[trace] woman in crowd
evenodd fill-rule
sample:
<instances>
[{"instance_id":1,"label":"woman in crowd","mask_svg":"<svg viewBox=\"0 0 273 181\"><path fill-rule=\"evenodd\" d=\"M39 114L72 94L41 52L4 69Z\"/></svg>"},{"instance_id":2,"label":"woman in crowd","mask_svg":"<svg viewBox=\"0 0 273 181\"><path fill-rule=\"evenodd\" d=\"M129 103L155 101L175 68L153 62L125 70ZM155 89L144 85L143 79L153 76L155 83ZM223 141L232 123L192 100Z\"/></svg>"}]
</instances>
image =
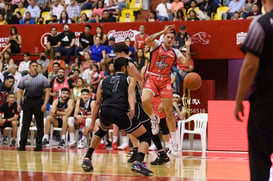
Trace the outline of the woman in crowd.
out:
<instances>
[{"instance_id":1,"label":"woman in crowd","mask_svg":"<svg viewBox=\"0 0 273 181\"><path fill-rule=\"evenodd\" d=\"M5 51L2 56L2 61L0 63L0 72L4 73L9 71L9 68L12 67L10 66L14 64L14 61L11 56L10 52L6 51Z\"/></svg>"},{"instance_id":2,"label":"woman in crowd","mask_svg":"<svg viewBox=\"0 0 273 181\"><path fill-rule=\"evenodd\" d=\"M97 63L100 64L100 63L105 61L106 59L106 53L103 45L101 45L101 41L100 37L96 36L94 36L94 45L90 47L90 52L92 60L93 60Z\"/></svg>"},{"instance_id":3,"label":"woman in crowd","mask_svg":"<svg viewBox=\"0 0 273 181\"><path fill-rule=\"evenodd\" d=\"M149 63L150 59L150 47L147 45L145 45L144 50L144 54L148 61Z\"/></svg>"},{"instance_id":4,"label":"woman in crowd","mask_svg":"<svg viewBox=\"0 0 273 181\"><path fill-rule=\"evenodd\" d=\"M182 9L179 9L176 13L174 20L175 21L181 21L186 20L186 16L185 18L184 13Z\"/></svg>"},{"instance_id":5,"label":"woman in crowd","mask_svg":"<svg viewBox=\"0 0 273 181\"><path fill-rule=\"evenodd\" d=\"M153 22L158 21L156 11L152 10L151 10L148 17L146 21L151 22Z\"/></svg>"},{"instance_id":6,"label":"woman in crowd","mask_svg":"<svg viewBox=\"0 0 273 181\"><path fill-rule=\"evenodd\" d=\"M69 14L65 11L62 11L60 16L59 23L60 24L71 24L72 22L68 15Z\"/></svg>"},{"instance_id":7,"label":"woman in crowd","mask_svg":"<svg viewBox=\"0 0 273 181\"><path fill-rule=\"evenodd\" d=\"M81 24L85 23L88 23L89 19L86 13L82 13L80 18L77 22L77 23Z\"/></svg>"},{"instance_id":8,"label":"woman in crowd","mask_svg":"<svg viewBox=\"0 0 273 181\"><path fill-rule=\"evenodd\" d=\"M75 100L75 101L80 98L81 94L81 90L85 87L84 82L84 81L81 77L79 78L78 78L76 82L76 86L73 88L73 92Z\"/></svg>"},{"instance_id":9,"label":"woman in crowd","mask_svg":"<svg viewBox=\"0 0 273 181\"><path fill-rule=\"evenodd\" d=\"M177 15L178 10L182 9L183 12L184 8L184 3L182 1L178 0L174 0L171 5L171 10L174 15L175 18Z\"/></svg>"},{"instance_id":10,"label":"woman in crowd","mask_svg":"<svg viewBox=\"0 0 273 181\"><path fill-rule=\"evenodd\" d=\"M103 28L101 26L97 26L95 35L94 36L94 40L95 42L95 38L98 37L100 38L102 46L103 45L107 45L107 35L103 33Z\"/></svg>"},{"instance_id":11,"label":"woman in crowd","mask_svg":"<svg viewBox=\"0 0 273 181\"><path fill-rule=\"evenodd\" d=\"M147 65L147 60L144 54L144 50L142 49L138 49L137 52L137 56L134 60L134 63L139 71L141 71L142 67L145 65Z\"/></svg>"},{"instance_id":12,"label":"woman in crowd","mask_svg":"<svg viewBox=\"0 0 273 181\"><path fill-rule=\"evenodd\" d=\"M188 19L187 17L188 21L190 21L201 20L197 17L197 13L193 10L190 10L189 12Z\"/></svg>"},{"instance_id":13,"label":"woman in crowd","mask_svg":"<svg viewBox=\"0 0 273 181\"><path fill-rule=\"evenodd\" d=\"M1 12L0 15L0 25L7 25L8 24L5 19L3 14Z\"/></svg>"},{"instance_id":14,"label":"woman in crowd","mask_svg":"<svg viewBox=\"0 0 273 181\"><path fill-rule=\"evenodd\" d=\"M20 53L21 51L22 38L21 35L18 34L17 29L14 25L12 28L11 26L10 33L10 37L9 35L8 40L6 46L2 51L0 54L1 54L7 50L10 50L11 54Z\"/></svg>"},{"instance_id":15,"label":"woman in crowd","mask_svg":"<svg viewBox=\"0 0 273 181\"><path fill-rule=\"evenodd\" d=\"M96 6L93 10L93 14L95 14L96 16L96 14L100 16L101 18L103 13L103 12L105 9L104 5L104 1L100 0L99 0L96 5Z\"/></svg>"},{"instance_id":16,"label":"woman in crowd","mask_svg":"<svg viewBox=\"0 0 273 181\"><path fill-rule=\"evenodd\" d=\"M84 52L83 59L81 62L82 67L83 71L84 71L89 68L89 63L90 65L89 61L93 62L95 61L91 60L91 56L90 56L89 52L85 51L87 52Z\"/></svg>"}]
</instances>

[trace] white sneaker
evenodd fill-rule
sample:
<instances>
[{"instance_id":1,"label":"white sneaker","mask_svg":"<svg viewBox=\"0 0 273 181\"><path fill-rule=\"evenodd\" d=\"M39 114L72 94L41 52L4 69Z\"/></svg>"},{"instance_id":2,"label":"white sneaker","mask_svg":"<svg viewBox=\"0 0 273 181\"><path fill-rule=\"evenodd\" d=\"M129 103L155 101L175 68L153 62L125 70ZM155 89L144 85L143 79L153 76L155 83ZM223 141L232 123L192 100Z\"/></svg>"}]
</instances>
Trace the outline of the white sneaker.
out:
<instances>
[{"instance_id":1,"label":"white sneaker","mask_svg":"<svg viewBox=\"0 0 273 181\"><path fill-rule=\"evenodd\" d=\"M86 144L86 140L85 139L81 139L78 143L77 148L80 149L81 149L85 148Z\"/></svg>"},{"instance_id":2,"label":"white sneaker","mask_svg":"<svg viewBox=\"0 0 273 181\"><path fill-rule=\"evenodd\" d=\"M124 143L118 147L118 150L122 150L129 149L129 145L126 143Z\"/></svg>"},{"instance_id":3,"label":"white sneaker","mask_svg":"<svg viewBox=\"0 0 273 181\"><path fill-rule=\"evenodd\" d=\"M69 148L75 148L77 145L77 143L75 142L70 142L69 144Z\"/></svg>"},{"instance_id":4,"label":"white sneaker","mask_svg":"<svg viewBox=\"0 0 273 181\"><path fill-rule=\"evenodd\" d=\"M178 149L178 145L176 144L172 141L170 141L168 146L169 150L167 153L170 155L177 156L179 155Z\"/></svg>"},{"instance_id":5,"label":"white sneaker","mask_svg":"<svg viewBox=\"0 0 273 181\"><path fill-rule=\"evenodd\" d=\"M153 142L149 148L150 151L154 151L157 150L157 149L154 143Z\"/></svg>"},{"instance_id":6,"label":"white sneaker","mask_svg":"<svg viewBox=\"0 0 273 181\"><path fill-rule=\"evenodd\" d=\"M160 119L156 114L155 118L156 116L156 120L151 120L151 124L152 132L153 135L157 135L159 132L159 125Z\"/></svg>"}]
</instances>

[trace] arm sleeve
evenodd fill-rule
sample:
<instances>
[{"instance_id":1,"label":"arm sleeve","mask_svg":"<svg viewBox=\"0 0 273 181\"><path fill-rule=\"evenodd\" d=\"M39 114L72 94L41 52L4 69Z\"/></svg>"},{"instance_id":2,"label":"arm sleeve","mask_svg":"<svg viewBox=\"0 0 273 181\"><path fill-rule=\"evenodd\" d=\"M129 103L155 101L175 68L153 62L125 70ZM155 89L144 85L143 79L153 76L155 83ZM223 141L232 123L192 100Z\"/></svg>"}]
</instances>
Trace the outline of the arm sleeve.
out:
<instances>
[{"instance_id":1,"label":"arm sleeve","mask_svg":"<svg viewBox=\"0 0 273 181\"><path fill-rule=\"evenodd\" d=\"M245 40L243 43L240 48L242 52L246 53L247 52L253 53L255 55L259 57L260 57L263 50L264 43L265 33L261 25L257 20L257 18L254 20L253 20L251 24Z\"/></svg>"}]
</instances>

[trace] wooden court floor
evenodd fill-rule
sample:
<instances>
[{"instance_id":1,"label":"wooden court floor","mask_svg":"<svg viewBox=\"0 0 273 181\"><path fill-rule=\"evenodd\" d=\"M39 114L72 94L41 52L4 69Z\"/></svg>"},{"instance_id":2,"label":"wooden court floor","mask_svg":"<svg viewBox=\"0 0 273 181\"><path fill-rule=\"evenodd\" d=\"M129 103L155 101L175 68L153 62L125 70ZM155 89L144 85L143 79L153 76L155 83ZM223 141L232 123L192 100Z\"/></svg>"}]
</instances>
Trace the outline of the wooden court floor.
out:
<instances>
[{"instance_id":1,"label":"wooden court floor","mask_svg":"<svg viewBox=\"0 0 273 181\"><path fill-rule=\"evenodd\" d=\"M126 151L97 150L93 156L93 160L94 172L84 172L81 168L81 163L87 149L80 150L76 149L59 149L55 148L49 149L44 149L43 152L32 152L33 148L29 147L26 152L18 152L14 148L7 146L0 146L0 181L37 181L41 180L58 181L64 181L71 180L76 181L89 180L93 181L97 180L102 181L111 180L115 181L126 180L134 180L169 181L174 181L178 180L187 181L245 181L249 180L248 162L247 153L213 152L207 152L202 154L201 152L183 152L179 157L171 157L171 162L160 166L153 166L148 163L156 157L156 152L150 152L146 159L147 165L154 173L154 177L147 177L131 172L130 168L131 164L127 163L127 155Z\"/></svg>"}]
</instances>

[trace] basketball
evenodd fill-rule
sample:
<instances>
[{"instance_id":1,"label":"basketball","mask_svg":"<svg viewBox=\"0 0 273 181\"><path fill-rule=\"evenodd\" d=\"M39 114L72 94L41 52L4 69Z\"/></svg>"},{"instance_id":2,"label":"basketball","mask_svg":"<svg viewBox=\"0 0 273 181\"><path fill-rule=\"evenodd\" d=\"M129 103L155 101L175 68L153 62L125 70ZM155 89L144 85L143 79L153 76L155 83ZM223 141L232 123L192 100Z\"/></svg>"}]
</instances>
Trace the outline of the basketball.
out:
<instances>
[{"instance_id":1,"label":"basketball","mask_svg":"<svg viewBox=\"0 0 273 181\"><path fill-rule=\"evenodd\" d=\"M197 90L201 87L202 83L202 79L201 79L200 75L194 72L190 72L192 73L187 74L184 80L184 86L188 89L193 90L191 91Z\"/></svg>"}]
</instances>

